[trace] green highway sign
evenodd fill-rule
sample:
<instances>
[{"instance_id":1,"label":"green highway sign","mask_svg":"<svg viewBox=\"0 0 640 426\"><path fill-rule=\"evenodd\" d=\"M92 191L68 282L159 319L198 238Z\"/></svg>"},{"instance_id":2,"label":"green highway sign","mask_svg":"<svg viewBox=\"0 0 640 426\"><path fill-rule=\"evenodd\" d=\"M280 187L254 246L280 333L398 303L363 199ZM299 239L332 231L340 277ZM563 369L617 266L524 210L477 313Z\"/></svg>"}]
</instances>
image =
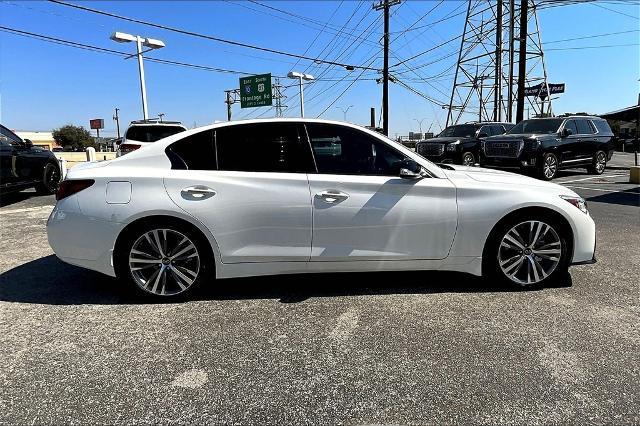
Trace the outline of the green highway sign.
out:
<instances>
[{"instance_id":1,"label":"green highway sign","mask_svg":"<svg viewBox=\"0 0 640 426\"><path fill-rule=\"evenodd\" d=\"M272 105L272 97L271 74L262 74L253 76L240 78L240 98L241 108L248 108Z\"/></svg>"}]
</instances>

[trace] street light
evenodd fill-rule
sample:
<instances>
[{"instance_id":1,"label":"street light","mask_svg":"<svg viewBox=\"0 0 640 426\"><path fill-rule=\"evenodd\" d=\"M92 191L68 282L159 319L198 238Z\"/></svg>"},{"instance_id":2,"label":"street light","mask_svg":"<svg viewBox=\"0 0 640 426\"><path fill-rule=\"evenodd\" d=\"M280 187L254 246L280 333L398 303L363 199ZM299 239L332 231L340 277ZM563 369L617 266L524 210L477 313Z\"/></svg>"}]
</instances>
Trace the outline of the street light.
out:
<instances>
[{"instance_id":1,"label":"street light","mask_svg":"<svg viewBox=\"0 0 640 426\"><path fill-rule=\"evenodd\" d=\"M144 71L143 60L143 53L148 51L165 47L165 44L161 40L142 37L120 32L115 32L110 36L111 40L121 43L136 42L139 71L143 113L144 120L148 120L148 114ZM150 48L146 51L142 51L142 46Z\"/></svg>"},{"instance_id":2,"label":"street light","mask_svg":"<svg viewBox=\"0 0 640 426\"><path fill-rule=\"evenodd\" d=\"M427 118L423 118L419 120L415 118L413 120L417 121L419 124L419 130L421 134L422 132L422 122Z\"/></svg>"},{"instance_id":3,"label":"street light","mask_svg":"<svg viewBox=\"0 0 640 426\"><path fill-rule=\"evenodd\" d=\"M345 123L347 120L347 113L350 108L354 106L355 105L349 105L346 109L342 107L336 106L336 108L341 109L343 112L343 116Z\"/></svg>"},{"instance_id":4,"label":"street light","mask_svg":"<svg viewBox=\"0 0 640 426\"><path fill-rule=\"evenodd\" d=\"M302 119L304 116L304 104L303 85L302 80L307 80L307 81L315 79L313 75L292 71L286 75L290 78L299 80L300 105L300 110Z\"/></svg>"}]
</instances>

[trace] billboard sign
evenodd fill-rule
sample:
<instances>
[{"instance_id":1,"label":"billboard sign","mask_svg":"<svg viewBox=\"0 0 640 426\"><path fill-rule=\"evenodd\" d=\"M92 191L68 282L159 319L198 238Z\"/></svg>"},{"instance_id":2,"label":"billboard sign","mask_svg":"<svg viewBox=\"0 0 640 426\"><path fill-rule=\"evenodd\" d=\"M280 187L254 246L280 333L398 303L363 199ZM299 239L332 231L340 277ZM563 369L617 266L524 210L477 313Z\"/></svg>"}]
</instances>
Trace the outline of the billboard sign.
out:
<instances>
[{"instance_id":1,"label":"billboard sign","mask_svg":"<svg viewBox=\"0 0 640 426\"><path fill-rule=\"evenodd\" d=\"M241 108L248 108L272 105L272 97L271 74L267 74L257 75L239 78L240 86L240 98Z\"/></svg>"},{"instance_id":2,"label":"billboard sign","mask_svg":"<svg viewBox=\"0 0 640 426\"><path fill-rule=\"evenodd\" d=\"M547 91L547 86L543 83L530 87L525 87L525 96L532 96L539 97L543 99L548 96ZM552 96L554 94L565 93L565 83L559 84L548 84L549 90Z\"/></svg>"},{"instance_id":3,"label":"billboard sign","mask_svg":"<svg viewBox=\"0 0 640 426\"><path fill-rule=\"evenodd\" d=\"M90 128L93 129L99 130L104 128L104 119L91 119L90 122Z\"/></svg>"}]
</instances>

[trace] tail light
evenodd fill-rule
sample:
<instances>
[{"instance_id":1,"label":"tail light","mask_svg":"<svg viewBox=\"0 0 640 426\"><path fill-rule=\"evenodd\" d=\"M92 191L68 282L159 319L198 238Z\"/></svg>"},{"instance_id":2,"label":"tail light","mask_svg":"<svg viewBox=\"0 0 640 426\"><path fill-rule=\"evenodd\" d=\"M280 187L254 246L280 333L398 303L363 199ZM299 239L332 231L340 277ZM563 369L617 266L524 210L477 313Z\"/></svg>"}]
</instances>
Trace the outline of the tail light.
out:
<instances>
[{"instance_id":1,"label":"tail light","mask_svg":"<svg viewBox=\"0 0 640 426\"><path fill-rule=\"evenodd\" d=\"M56 194L56 200L60 200L79 192L93 185L95 181L91 179L86 179L84 180L65 180L61 182L58 187Z\"/></svg>"},{"instance_id":2,"label":"tail light","mask_svg":"<svg viewBox=\"0 0 640 426\"><path fill-rule=\"evenodd\" d=\"M121 154L125 154L131 152L140 148L140 145L130 144L121 144L120 147Z\"/></svg>"}]
</instances>

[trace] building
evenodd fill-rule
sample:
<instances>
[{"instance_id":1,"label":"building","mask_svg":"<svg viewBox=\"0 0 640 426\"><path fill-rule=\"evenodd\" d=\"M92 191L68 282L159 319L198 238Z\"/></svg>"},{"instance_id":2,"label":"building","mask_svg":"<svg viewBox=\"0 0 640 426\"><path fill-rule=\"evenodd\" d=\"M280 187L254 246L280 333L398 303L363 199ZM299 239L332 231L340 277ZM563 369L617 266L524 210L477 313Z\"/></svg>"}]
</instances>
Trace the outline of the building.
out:
<instances>
[{"instance_id":1,"label":"building","mask_svg":"<svg viewBox=\"0 0 640 426\"><path fill-rule=\"evenodd\" d=\"M34 145L42 147L51 151L54 147L58 147L53 137L52 132L38 131L14 131L18 136L24 140L29 138Z\"/></svg>"}]
</instances>

